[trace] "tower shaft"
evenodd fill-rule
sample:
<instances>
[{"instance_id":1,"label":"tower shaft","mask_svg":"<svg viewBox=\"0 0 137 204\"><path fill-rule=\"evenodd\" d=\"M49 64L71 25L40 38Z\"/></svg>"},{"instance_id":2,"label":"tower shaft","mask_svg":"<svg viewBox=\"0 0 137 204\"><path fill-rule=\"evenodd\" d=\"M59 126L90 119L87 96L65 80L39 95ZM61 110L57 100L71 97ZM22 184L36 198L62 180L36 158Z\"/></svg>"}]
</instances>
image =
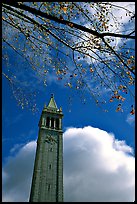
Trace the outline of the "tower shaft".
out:
<instances>
[{"instance_id":1,"label":"tower shaft","mask_svg":"<svg viewBox=\"0 0 137 204\"><path fill-rule=\"evenodd\" d=\"M54 100L53 96L52 96L48 107L44 107L43 111L42 112L39 124L39 132L38 136L36 154L32 182L30 198L30 202L63 202L63 139L62 134L63 136L62 127L62 118L63 116L62 111L58 110Z\"/></svg>"}]
</instances>

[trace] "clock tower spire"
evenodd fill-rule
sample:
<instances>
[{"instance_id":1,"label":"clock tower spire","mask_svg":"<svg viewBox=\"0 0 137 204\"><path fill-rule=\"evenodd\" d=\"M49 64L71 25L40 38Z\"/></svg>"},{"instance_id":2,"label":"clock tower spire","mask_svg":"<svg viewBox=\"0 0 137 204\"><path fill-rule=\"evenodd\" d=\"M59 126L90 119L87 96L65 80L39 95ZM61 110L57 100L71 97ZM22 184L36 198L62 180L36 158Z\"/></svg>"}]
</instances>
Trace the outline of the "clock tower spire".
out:
<instances>
[{"instance_id":1,"label":"clock tower spire","mask_svg":"<svg viewBox=\"0 0 137 204\"><path fill-rule=\"evenodd\" d=\"M55 101L54 96L52 93L51 96L48 106L45 105L42 111L42 112L39 123L39 131L37 143L36 155L35 159L33 175L32 182L30 197L30 202L63 202L63 142L62 119L63 117L62 108L58 109L57 105Z\"/></svg>"}]
</instances>

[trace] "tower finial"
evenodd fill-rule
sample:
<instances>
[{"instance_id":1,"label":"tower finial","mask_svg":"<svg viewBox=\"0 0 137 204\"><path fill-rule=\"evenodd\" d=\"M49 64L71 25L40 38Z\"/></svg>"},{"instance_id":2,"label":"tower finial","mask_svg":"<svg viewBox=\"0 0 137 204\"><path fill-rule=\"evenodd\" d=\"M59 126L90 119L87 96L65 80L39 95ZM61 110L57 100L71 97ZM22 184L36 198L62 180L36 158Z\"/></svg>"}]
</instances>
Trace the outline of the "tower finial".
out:
<instances>
[{"instance_id":1,"label":"tower finial","mask_svg":"<svg viewBox=\"0 0 137 204\"><path fill-rule=\"evenodd\" d=\"M49 103L47 107L48 109L52 109L57 110L58 109L54 98L54 94L52 92L51 97Z\"/></svg>"},{"instance_id":2,"label":"tower finial","mask_svg":"<svg viewBox=\"0 0 137 204\"><path fill-rule=\"evenodd\" d=\"M46 109L46 104L44 104L44 109Z\"/></svg>"}]
</instances>

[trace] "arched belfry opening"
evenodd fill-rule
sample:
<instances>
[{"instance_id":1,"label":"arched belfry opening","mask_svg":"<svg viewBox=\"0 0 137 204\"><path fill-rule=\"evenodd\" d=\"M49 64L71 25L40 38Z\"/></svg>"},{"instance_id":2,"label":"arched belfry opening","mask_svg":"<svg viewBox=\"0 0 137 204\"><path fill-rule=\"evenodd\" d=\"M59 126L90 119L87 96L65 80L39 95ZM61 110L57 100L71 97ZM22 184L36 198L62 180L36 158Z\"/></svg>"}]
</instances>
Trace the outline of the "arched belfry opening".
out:
<instances>
[{"instance_id":1,"label":"arched belfry opening","mask_svg":"<svg viewBox=\"0 0 137 204\"><path fill-rule=\"evenodd\" d=\"M46 119L46 127L49 128L50 122L50 118L48 116Z\"/></svg>"},{"instance_id":2,"label":"arched belfry opening","mask_svg":"<svg viewBox=\"0 0 137 204\"><path fill-rule=\"evenodd\" d=\"M56 121L56 129L59 130L59 118L57 118Z\"/></svg>"},{"instance_id":3,"label":"arched belfry opening","mask_svg":"<svg viewBox=\"0 0 137 204\"><path fill-rule=\"evenodd\" d=\"M51 128L54 129L54 118L51 118Z\"/></svg>"}]
</instances>

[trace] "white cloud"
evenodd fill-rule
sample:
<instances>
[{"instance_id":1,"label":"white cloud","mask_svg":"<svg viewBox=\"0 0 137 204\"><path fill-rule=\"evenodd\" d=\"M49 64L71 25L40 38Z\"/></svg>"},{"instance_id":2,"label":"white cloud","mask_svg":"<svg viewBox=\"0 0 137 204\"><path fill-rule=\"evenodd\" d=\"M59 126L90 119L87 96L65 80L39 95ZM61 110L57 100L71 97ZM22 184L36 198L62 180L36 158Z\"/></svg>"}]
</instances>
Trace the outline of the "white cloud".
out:
<instances>
[{"instance_id":1,"label":"white cloud","mask_svg":"<svg viewBox=\"0 0 137 204\"><path fill-rule=\"evenodd\" d=\"M135 115L132 115L128 114L127 117L126 122L131 125L135 123Z\"/></svg>"},{"instance_id":2,"label":"white cloud","mask_svg":"<svg viewBox=\"0 0 137 204\"><path fill-rule=\"evenodd\" d=\"M135 2L112 2L112 5L115 5L112 10L113 15L118 19L118 23L120 23L127 24L131 18L131 16L135 13ZM113 24L114 26L113 22L114 24L114 20L111 16L110 21L109 25L110 24ZM127 11L133 12L132 13L132 14L130 17L129 14ZM121 28L123 27L119 27L119 30L122 31Z\"/></svg>"},{"instance_id":3,"label":"white cloud","mask_svg":"<svg viewBox=\"0 0 137 204\"><path fill-rule=\"evenodd\" d=\"M134 197L135 195L134 190L135 174L135 170L134 157L129 155L132 151L131 147L127 146L125 142L116 140L115 139L114 135L106 132L97 128L89 127L82 128L72 128L67 130L64 134L64 165L65 201L76 201L105 202L115 202L134 201Z\"/></svg>"},{"instance_id":4,"label":"white cloud","mask_svg":"<svg viewBox=\"0 0 137 204\"><path fill-rule=\"evenodd\" d=\"M135 158L131 155L133 152L132 148L127 145L125 141L121 141L117 140L113 134L99 129L88 126L83 128L69 128L65 131L64 136L64 195L65 201L69 201L76 202L76 201L105 202L125 202L130 202L134 201L135 195ZM6 202L11 201L15 202L24 201L28 201L30 190L31 180L32 176L36 143L35 141L32 141L22 147L18 153L15 157L10 157L7 163L3 167L3 201Z\"/></svg>"},{"instance_id":5,"label":"white cloud","mask_svg":"<svg viewBox=\"0 0 137 204\"><path fill-rule=\"evenodd\" d=\"M32 174L33 170L33 166L35 153L36 142L34 141L32 141L22 147L15 157L10 157L7 159L7 163L4 166L2 172L2 176L3 180L2 187L3 193L2 191L3 198L3 202L27 202L29 197L31 181Z\"/></svg>"},{"instance_id":6,"label":"white cloud","mask_svg":"<svg viewBox=\"0 0 137 204\"><path fill-rule=\"evenodd\" d=\"M111 5L111 8L109 8L109 13L105 16L109 15L109 32L114 32L118 33L122 31L123 30L122 28L123 26L121 25L127 24L131 18L135 13L135 2L108 2L108 4L105 3L107 2L101 2L102 6L106 5L109 6ZM96 13L96 9L95 11L94 7L88 7L89 12L95 15ZM94 20L93 23L89 22L88 22L84 25L89 28L93 28L93 26ZM129 15L129 11L130 13L132 15ZM120 26L117 25L121 24ZM112 26L110 26L110 25L114 25ZM104 14L103 11L102 13Z\"/></svg>"},{"instance_id":7,"label":"white cloud","mask_svg":"<svg viewBox=\"0 0 137 204\"><path fill-rule=\"evenodd\" d=\"M12 147L14 148L11 148L10 153L13 153L19 149L23 144L16 144Z\"/></svg>"},{"instance_id":8,"label":"white cloud","mask_svg":"<svg viewBox=\"0 0 137 204\"><path fill-rule=\"evenodd\" d=\"M125 141L121 141L115 140L115 141L114 145L115 144L114 148L119 151L121 151L133 154L133 150L130 146L126 145Z\"/></svg>"}]
</instances>

